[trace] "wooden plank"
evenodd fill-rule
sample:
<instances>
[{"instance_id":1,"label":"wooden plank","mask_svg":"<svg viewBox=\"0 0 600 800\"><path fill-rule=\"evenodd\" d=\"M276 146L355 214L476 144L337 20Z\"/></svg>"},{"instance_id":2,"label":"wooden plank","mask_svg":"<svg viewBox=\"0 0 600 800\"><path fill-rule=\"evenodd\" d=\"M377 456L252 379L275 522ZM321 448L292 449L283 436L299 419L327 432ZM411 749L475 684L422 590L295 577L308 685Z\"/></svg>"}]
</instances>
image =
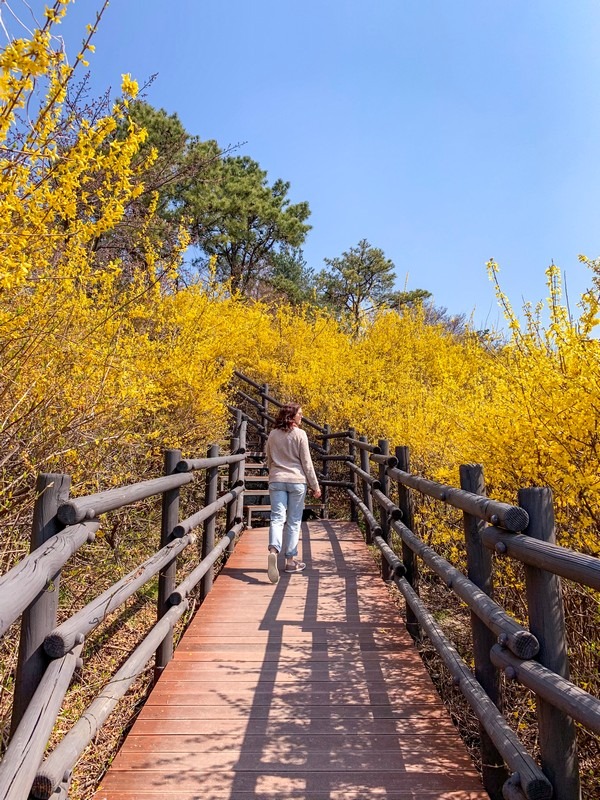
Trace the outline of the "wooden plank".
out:
<instances>
[{"instance_id":1,"label":"wooden plank","mask_svg":"<svg viewBox=\"0 0 600 800\"><path fill-rule=\"evenodd\" d=\"M422 691L419 687L407 690L398 687L390 691L372 691L367 688L340 687L332 690L315 690L308 687L297 687L292 691L286 684L268 689L254 683L227 685L224 680L201 688L190 682L174 687L171 691L158 693L154 691L148 701L162 704L176 702L185 704L200 703L214 704L216 699L220 699L224 705L230 704L249 709L260 705L290 709L298 709L298 713L303 713L304 706L320 704L336 705L340 703L351 704L363 704L369 701L372 706L386 706L393 703L407 701L414 704L423 698L435 702L436 696L434 691Z\"/></svg>"},{"instance_id":2,"label":"wooden plank","mask_svg":"<svg viewBox=\"0 0 600 800\"><path fill-rule=\"evenodd\" d=\"M278 729L275 735L264 733L248 733L240 728L235 733L227 732L219 735L214 733L192 734L188 732L164 737L159 733L152 735L129 734L127 751L145 754L159 750L163 753L209 753L222 749L224 742L230 750L243 750L253 753L276 753L283 746L292 750L301 750L305 753L334 752L348 751L358 753L365 752L373 748L383 752L398 751L404 756L411 753L430 752L434 749L441 752L454 744L450 737L438 734L418 735L398 736L396 731L384 732L371 732L368 738L357 732L332 733L327 731L314 735L310 729L298 732L298 728L284 734L275 726L271 726ZM462 763L467 768L473 768L465 753Z\"/></svg>"},{"instance_id":3,"label":"wooden plank","mask_svg":"<svg viewBox=\"0 0 600 800\"><path fill-rule=\"evenodd\" d=\"M334 707L319 705L308 705L304 707L304 714L296 716L293 720L294 726L324 720L335 726L349 720L355 725L357 720L368 722L379 722L383 720L391 720L410 721L416 725L417 720L425 722L434 721L436 728L447 723L452 731L456 731L441 700L438 705L430 703L405 704L398 708L373 706L369 704L339 704ZM197 704L192 705L158 704L144 707L143 716L139 717L133 726L136 732L139 725L144 727L147 720L241 720L247 723L247 717L244 709L219 703L212 705L208 704L201 706ZM253 719L262 719L291 721L286 708L273 706L268 708L257 707L253 709Z\"/></svg>"},{"instance_id":4,"label":"wooden plank","mask_svg":"<svg viewBox=\"0 0 600 800\"><path fill-rule=\"evenodd\" d=\"M188 771L203 771L207 772L233 770L260 773L271 767L280 772L295 772L300 768L307 772L316 772L360 771L367 758L371 768L391 773L396 772L406 776L412 773L421 773L426 762L429 774L442 773L446 775L474 773L466 753L457 755L455 747L437 747L433 758L430 750L400 747L397 737L384 737L388 743L385 750L373 747L361 747L359 743L367 741L365 737L358 737L357 750L352 750L348 737L344 737L337 749L308 749L284 738L260 745L255 749L244 740L242 748L229 748L227 735L213 740L213 746L206 749L189 749L173 751L160 747L160 760L157 765L155 754L128 748L117 755L112 765L113 772L124 771L146 770L150 772L176 771L181 775ZM381 744L383 737L378 737L377 741Z\"/></svg>"},{"instance_id":5,"label":"wooden plank","mask_svg":"<svg viewBox=\"0 0 600 800\"><path fill-rule=\"evenodd\" d=\"M203 800L208 797L221 798L230 798L233 792L246 793L246 797L256 797L255 791L266 791L287 799L294 790L300 792L296 797L333 798L345 799L352 790L355 798L388 797L390 791L404 792L412 800L423 798L425 792L440 800L450 791L458 792L468 790L471 800L489 800L488 795L482 789L466 786L468 782L474 782L472 774L433 772L424 769L411 774L401 770L387 772L383 776L379 770L358 770L353 772L333 769L329 771L279 770L273 767L265 770L262 776L252 771L239 772L223 770L207 772L201 771L168 772L141 770L111 770L103 780L102 790L139 791L139 787L145 786L147 791L161 792L177 790L179 798L183 792L198 792ZM96 800L101 800L105 796L100 790L96 795Z\"/></svg>"},{"instance_id":6,"label":"wooden plank","mask_svg":"<svg viewBox=\"0 0 600 800\"><path fill-rule=\"evenodd\" d=\"M358 735L369 737L382 734L405 735L455 735L454 728L441 709L437 718L416 715L405 719L366 719L359 716L352 716L332 718L318 716L320 710L315 706L306 717L290 720L288 715L265 714L261 719L253 712L253 730L260 729L265 736L274 737L286 736L300 732L308 733L312 737L318 737L319 741L323 735L339 734ZM247 735L247 715L238 715L225 718L218 711L214 711L212 706L206 715L201 718L188 719L185 726L186 736L208 735L212 737L230 735L234 741L240 735ZM181 734L183 714L179 710L177 718L161 717L157 719L146 718L136 722L131 734L142 738L153 736L163 736L168 740ZM165 741L163 746L168 747L170 742ZM360 707L353 707L359 712Z\"/></svg>"},{"instance_id":7,"label":"wooden plank","mask_svg":"<svg viewBox=\"0 0 600 800\"><path fill-rule=\"evenodd\" d=\"M139 789L128 792L105 790L97 796L103 800L171 800L221 800L280 800L283 795L289 800L305 800L305 798L315 798L315 800L323 800L319 790L313 791L309 789L287 790L284 795L277 789L246 792L226 789L210 791L203 789L201 795L193 791L183 793L179 790L171 791L166 787L157 791ZM420 791L418 795L419 800L489 800L488 795L483 795L479 792L465 791L437 791ZM328 800L365 800L364 789L343 788L338 791L332 790L327 794ZM386 800L416 800L416 795L412 790L404 791L387 790L385 794ZM372 796L383 796L379 794Z\"/></svg>"},{"instance_id":8,"label":"wooden plank","mask_svg":"<svg viewBox=\"0 0 600 800\"><path fill-rule=\"evenodd\" d=\"M160 678L96 794L94 800L132 800L165 796L169 800L235 800L265 798L353 799L384 796L393 800L487 800L480 781L417 653L356 525L326 519L303 524L301 556L308 566L302 575L282 575L278 584L272 585L267 578L267 530L247 529Z\"/></svg>"}]
</instances>

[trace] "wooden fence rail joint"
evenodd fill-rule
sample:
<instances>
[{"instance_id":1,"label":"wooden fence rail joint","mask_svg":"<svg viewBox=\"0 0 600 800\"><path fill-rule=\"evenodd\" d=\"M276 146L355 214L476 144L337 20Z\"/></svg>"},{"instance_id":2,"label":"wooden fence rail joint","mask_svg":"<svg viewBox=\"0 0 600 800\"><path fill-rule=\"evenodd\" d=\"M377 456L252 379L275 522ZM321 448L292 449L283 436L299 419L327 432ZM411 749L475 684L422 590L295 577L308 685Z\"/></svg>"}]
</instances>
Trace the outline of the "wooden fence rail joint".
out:
<instances>
[{"instance_id":1,"label":"wooden fence rail joint","mask_svg":"<svg viewBox=\"0 0 600 800\"><path fill-rule=\"evenodd\" d=\"M412 488L423 494L447 503L474 516L505 529L509 531L523 531L529 523L529 516L523 508L498 501L461 489L449 486L409 473L394 467L387 470L390 478L405 486Z\"/></svg>"},{"instance_id":2,"label":"wooden fence rail joint","mask_svg":"<svg viewBox=\"0 0 600 800\"><path fill-rule=\"evenodd\" d=\"M369 455L370 460L381 465L391 468L395 467L397 463L397 459L395 456L391 456L383 454L371 453L370 457Z\"/></svg>"},{"instance_id":3,"label":"wooden fence rail joint","mask_svg":"<svg viewBox=\"0 0 600 800\"><path fill-rule=\"evenodd\" d=\"M471 610L497 636L505 633L507 647L520 658L533 658L539 651L539 642L535 636L516 622L502 607L486 594L460 571L429 547L400 521L392 521L392 527L400 536L403 542L416 554L438 575L448 584L449 580L453 592L468 605Z\"/></svg>"},{"instance_id":4,"label":"wooden fence rail joint","mask_svg":"<svg viewBox=\"0 0 600 800\"><path fill-rule=\"evenodd\" d=\"M194 476L185 474L173 474L81 497L72 499L58 506L57 515L58 520L66 525L72 525L82 522L87 519L93 519L103 513L121 508L127 505L182 486L194 480Z\"/></svg>"},{"instance_id":5,"label":"wooden fence rail joint","mask_svg":"<svg viewBox=\"0 0 600 800\"><path fill-rule=\"evenodd\" d=\"M552 786L544 774L521 744L517 736L475 678L452 644L445 636L440 627L422 601L404 578L396 578L395 583L411 607L421 625L452 675L460 681L460 689L465 698L478 717L506 763L514 771L518 771L521 777L521 785L527 800L550 800L553 794Z\"/></svg>"},{"instance_id":6,"label":"wooden fence rail joint","mask_svg":"<svg viewBox=\"0 0 600 800\"><path fill-rule=\"evenodd\" d=\"M406 573L405 565L383 538L381 535L375 535L373 541L378 546L389 565L391 570L390 578L402 578Z\"/></svg>"},{"instance_id":7,"label":"wooden fence rail joint","mask_svg":"<svg viewBox=\"0 0 600 800\"><path fill-rule=\"evenodd\" d=\"M402 519L402 511L379 489L375 489L371 492L373 497L381 508L385 509L391 519L391 520L398 521Z\"/></svg>"},{"instance_id":8,"label":"wooden fence rail joint","mask_svg":"<svg viewBox=\"0 0 600 800\"><path fill-rule=\"evenodd\" d=\"M348 444L353 446L364 452L376 454L381 454L381 448L377 445L373 445L369 443L365 440L348 437L344 441Z\"/></svg>"},{"instance_id":9,"label":"wooden fence rail joint","mask_svg":"<svg viewBox=\"0 0 600 800\"><path fill-rule=\"evenodd\" d=\"M175 539L144 562L141 566L134 570L93 600L46 636L43 645L47 655L54 659L64 656L73 646L78 635L89 635L107 617L174 558L173 557L192 543L190 536Z\"/></svg>"},{"instance_id":10,"label":"wooden fence rail joint","mask_svg":"<svg viewBox=\"0 0 600 800\"><path fill-rule=\"evenodd\" d=\"M93 540L94 533L100 526L99 522L95 521L68 527L48 539L45 544L33 551L7 573L0 578L0 635L4 634L9 627L30 604L40 592L45 590L59 570L82 545Z\"/></svg>"},{"instance_id":11,"label":"wooden fence rail joint","mask_svg":"<svg viewBox=\"0 0 600 800\"><path fill-rule=\"evenodd\" d=\"M524 534L508 532L501 529L489 526L482 531L481 537L485 546L491 549L496 549L497 545L501 545L500 552L525 564L545 570L559 576L585 585L593 589L600 590L600 559L596 557L582 553L548 542L536 539Z\"/></svg>"},{"instance_id":12,"label":"wooden fence rail joint","mask_svg":"<svg viewBox=\"0 0 600 800\"><path fill-rule=\"evenodd\" d=\"M491 659L496 666L504 670L505 674L533 691L539 696L543 698L595 733L600 733L600 700L581 688L534 660L520 660L496 644L491 650Z\"/></svg>"}]
</instances>

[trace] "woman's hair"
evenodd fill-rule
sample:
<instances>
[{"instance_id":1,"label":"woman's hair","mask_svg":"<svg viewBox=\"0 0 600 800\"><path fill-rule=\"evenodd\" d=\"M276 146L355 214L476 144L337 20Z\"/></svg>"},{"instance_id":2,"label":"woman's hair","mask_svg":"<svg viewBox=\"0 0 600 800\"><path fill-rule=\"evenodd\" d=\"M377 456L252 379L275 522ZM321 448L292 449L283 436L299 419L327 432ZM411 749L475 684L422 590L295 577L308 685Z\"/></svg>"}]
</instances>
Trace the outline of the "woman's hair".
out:
<instances>
[{"instance_id":1,"label":"woman's hair","mask_svg":"<svg viewBox=\"0 0 600 800\"><path fill-rule=\"evenodd\" d=\"M279 409L274 425L275 428L285 430L291 430L294 423L294 418L301 407L301 405L297 403L287 403Z\"/></svg>"}]
</instances>

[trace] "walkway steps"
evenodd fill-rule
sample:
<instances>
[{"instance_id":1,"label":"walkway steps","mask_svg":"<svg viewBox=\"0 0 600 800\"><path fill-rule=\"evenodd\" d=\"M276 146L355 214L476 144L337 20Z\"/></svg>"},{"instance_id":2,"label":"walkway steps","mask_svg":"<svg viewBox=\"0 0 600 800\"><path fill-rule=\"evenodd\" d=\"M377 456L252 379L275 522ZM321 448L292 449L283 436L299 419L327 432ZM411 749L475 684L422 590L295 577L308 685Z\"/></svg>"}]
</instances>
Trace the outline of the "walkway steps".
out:
<instances>
[{"instance_id":1,"label":"walkway steps","mask_svg":"<svg viewBox=\"0 0 600 800\"><path fill-rule=\"evenodd\" d=\"M96 794L94 800L273 800L281 798L320 800L365 800L370 797L397 800L484 800L489 799L411 641L356 525L346 522L321 520L303 524L302 554L308 565L304 574L282 575L278 585L269 584L266 573L267 529L247 530L179 645L174 658L161 677Z\"/></svg>"}]
</instances>

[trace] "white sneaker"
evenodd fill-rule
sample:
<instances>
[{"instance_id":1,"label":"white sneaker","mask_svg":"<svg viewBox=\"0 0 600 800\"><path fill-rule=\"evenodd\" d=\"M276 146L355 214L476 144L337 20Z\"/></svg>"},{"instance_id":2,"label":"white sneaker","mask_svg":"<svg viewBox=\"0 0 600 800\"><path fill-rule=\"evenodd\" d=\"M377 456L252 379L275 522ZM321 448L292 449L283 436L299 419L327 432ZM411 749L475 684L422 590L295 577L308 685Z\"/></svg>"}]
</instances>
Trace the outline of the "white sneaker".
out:
<instances>
[{"instance_id":1,"label":"white sneaker","mask_svg":"<svg viewBox=\"0 0 600 800\"><path fill-rule=\"evenodd\" d=\"M268 567L267 571L270 582L274 584L278 583L279 579L279 571L277 565L277 553L270 552L268 556Z\"/></svg>"}]
</instances>

